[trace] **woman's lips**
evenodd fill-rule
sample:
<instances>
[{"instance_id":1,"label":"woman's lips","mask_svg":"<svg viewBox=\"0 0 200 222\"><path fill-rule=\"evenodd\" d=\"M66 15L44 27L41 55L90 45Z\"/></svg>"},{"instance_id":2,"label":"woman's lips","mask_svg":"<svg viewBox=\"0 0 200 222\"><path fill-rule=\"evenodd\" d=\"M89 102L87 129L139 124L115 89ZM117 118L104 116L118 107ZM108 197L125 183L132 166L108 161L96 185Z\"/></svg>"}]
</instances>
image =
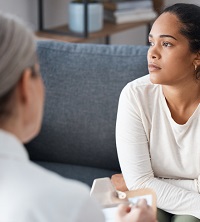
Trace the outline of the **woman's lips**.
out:
<instances>
[{"instance_id":1,"label":"woman's lips","mask_svg":"<svg viewBox=\"0 0 200 222\"><path fill-rule=\"evenodd\" d=\"M155 64L149 64L148 66L149 72L158 71L162 69L157 65Z\"/></svg>"}]
</instances>

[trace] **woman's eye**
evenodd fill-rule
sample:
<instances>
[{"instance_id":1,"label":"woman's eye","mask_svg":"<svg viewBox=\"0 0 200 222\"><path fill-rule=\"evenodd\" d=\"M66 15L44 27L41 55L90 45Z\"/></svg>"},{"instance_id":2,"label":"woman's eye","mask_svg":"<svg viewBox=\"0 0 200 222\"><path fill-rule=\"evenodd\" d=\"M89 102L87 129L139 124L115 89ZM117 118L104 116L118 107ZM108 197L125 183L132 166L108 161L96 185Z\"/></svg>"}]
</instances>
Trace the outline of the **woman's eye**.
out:
<instances>
[{"instance_id":1,"label":"woman's eye","mask_svg":"<svg viewBox=\"0 0 200 222\"><path fill-rule=\"evenodd\" d=\"M149 45L152 46L154 46L154 43L149 41Z\"/></svg>"},{"instance_id":2,"label":"woman's eye","mask_svg":"<svg viewBox=\"0 0 200 222\"><path fill-rule=\"evenodd\" d=\"M167 42L163 42L163 46L166 47L171 47L172 45L172 44Z\"/></svg>"}]
</instances>

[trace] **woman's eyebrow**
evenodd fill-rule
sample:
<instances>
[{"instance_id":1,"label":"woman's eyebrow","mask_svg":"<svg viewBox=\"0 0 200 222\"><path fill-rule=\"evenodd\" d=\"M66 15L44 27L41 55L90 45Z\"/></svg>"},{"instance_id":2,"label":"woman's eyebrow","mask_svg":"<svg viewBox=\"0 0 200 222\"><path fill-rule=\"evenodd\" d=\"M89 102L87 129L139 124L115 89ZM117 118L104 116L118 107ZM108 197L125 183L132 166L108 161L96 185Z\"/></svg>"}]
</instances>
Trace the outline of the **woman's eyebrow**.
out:
<instances>
[{"instance_id":1,"label":"woman's eyebrow","mask_svg":"<svg viewBox=\"0 0 200 222\"><path fill-rule=\"evenodd\" d=\"M172 38L177 41L178 40L174 37L170 35L161 35L158 37L162 38L169 37L167 38ZM149 34L149 37L153 38L153 35L151 34Z\"/></svg>"}]
</instances>

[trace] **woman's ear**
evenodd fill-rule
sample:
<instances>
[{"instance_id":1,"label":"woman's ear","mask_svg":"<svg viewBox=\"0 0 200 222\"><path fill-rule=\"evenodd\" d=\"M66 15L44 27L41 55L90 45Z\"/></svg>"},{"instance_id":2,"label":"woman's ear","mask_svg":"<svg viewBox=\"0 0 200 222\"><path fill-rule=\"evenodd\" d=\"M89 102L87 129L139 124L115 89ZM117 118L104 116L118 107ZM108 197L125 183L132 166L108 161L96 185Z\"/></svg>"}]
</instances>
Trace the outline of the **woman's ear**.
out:
<instances>
[{"instance_id":1,"label":"woman's ear","mask_svg":"<svg viewBox=\"0 0 200 222\"><path fill-rule=\"evenodd\" d=\"M200 50L196 55L196 56L193 61L193 64L195 73L200 71L198 71L200 68Z\"/></svg>"},{"instance_id":2,"label":"woman's ear","mask_svg":"<svg viewBox=\"0 0 200 222\"><path fill-rule=\"evenodd\" d=\"M200 65L200 50L197 54L195 59L194 60L194 66L195 66L199 67Z\"/></svg>"},{"instance_id":3,"label":"woman's ear","mask_svg":"<svg viewBox=\"0 0 200 222\"><path fill-rule=\"evenodd\" d=\"M32 69L28 68L24 70L18 85L18 89L19 101L20 101L22 105L26 105L26 104L30 103L31 97L30 98L31 90L31 82L32 78L31 74L32 76L31 70Z\"/></svg>"}]
</instances>

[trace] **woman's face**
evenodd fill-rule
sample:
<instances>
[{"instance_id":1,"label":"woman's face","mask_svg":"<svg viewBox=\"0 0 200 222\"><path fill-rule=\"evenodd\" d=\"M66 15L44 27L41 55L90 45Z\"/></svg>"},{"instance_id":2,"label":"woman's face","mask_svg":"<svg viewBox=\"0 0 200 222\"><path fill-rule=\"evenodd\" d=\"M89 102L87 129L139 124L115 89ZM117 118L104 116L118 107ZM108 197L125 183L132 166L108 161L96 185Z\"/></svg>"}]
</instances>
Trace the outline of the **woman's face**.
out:
<instances>
[{"instance_id":1,"label":"woman's face","mask_svg":"<svg viewBox=\"0 0 200 222\"><path fill-rule=\"evenodd\" d=\"M148 61L148 66L150 75L150 79L152 83L156 84L169 85L176 85L187 81L195 78L194 75L194 66L193 62L197 54L191 52L189 46L189 42L180 32L181 24L178 19L174 14L168 13L162 13L157 19L154 23L150 32L149 37L150 46L147 57Z\"/></svg>"}]
</instances>

